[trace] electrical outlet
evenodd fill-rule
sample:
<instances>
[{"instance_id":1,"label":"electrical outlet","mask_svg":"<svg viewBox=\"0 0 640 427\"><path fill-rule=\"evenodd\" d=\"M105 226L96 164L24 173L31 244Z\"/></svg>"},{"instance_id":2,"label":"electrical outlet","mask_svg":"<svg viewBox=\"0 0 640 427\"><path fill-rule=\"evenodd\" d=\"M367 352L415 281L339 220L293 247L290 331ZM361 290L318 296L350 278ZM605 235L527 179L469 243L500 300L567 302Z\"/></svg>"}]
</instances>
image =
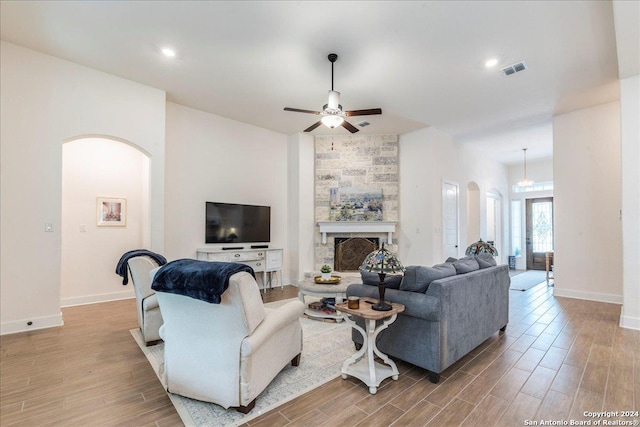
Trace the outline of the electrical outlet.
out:
<instances>
[{"instance_id":1,"label":"electrical outlet","mask_svg":"<svg viewBox=\"0 0 640 427\"><path fill-rule=\"evenodd\" d=\"M80 224L79 229L80 232L87 232L87 225L85 224Z\"/></svg>"},{"instance_id":2,"label":"electrical outlet","mask_svg":"<svg viewBox=\"0 0 640 427\"><path fill-rule=\"evenodd\" d=\"M45 232L53 232L53 223L45 223Z\"/></svg>"}]
</instances>

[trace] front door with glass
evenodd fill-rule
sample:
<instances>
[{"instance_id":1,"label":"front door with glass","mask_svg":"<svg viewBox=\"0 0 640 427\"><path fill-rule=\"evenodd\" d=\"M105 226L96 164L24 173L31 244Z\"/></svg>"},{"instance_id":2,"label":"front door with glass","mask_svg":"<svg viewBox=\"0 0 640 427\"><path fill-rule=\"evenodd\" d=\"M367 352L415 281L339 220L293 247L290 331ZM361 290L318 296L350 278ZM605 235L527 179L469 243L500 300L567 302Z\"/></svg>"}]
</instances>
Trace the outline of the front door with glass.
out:
<instances>
[{"instance_id":1,"label":"front door with glass","mask_svg":"<svg viewBox=\"0 0 640 427\"><path fill-rule=\"evenodd\" d=\"M553 197L546 198L526 199L526 240L527 262L527 269L544 270L546 267L545 254L554 250L553 231Z\"/></svg>"}]
</instances>

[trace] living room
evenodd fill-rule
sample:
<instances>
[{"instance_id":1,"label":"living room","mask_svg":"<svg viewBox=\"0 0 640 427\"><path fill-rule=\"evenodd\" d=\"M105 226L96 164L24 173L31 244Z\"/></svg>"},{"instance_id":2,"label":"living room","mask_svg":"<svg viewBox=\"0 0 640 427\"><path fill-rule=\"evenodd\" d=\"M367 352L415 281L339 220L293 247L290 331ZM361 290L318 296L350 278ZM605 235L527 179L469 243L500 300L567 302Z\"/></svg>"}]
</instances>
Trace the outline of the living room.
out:
<instances>
[{"instance_id":1,"label":"living room","mask_svg":"<svg viewBox=\"0 0 640 427\"><path fill-rule=\"evenodd\" d=\"M348 56L357 52L358 42L330 38L297 54L298 59L255 65L247 58L244 66L278 74L285 66L294 69L286 78L294 93L307 92L308 99L291 95L278 108L279 120L295 122L297 132L276 132L259 117L254 124L231 118L231 112L258 101L241 91L234 95L241 100L229 106L229 116L202 111L197 105L186 106L168 90L120 76L106 65L87 66L73 60L72 53L65 60L41 46L29 48L28 31L38 4L10 13L16 3L3 1L1 58L2 144L2 192L1 329L2 335L62 326L62 306L132 297L132 289L123 287L112 271L118 256L127 249L144 246L171 259L193 257L203 242L204 201L238 202L272 206L271 247L285 248L285 282L294 284L308 272L316 271L314 256L316 237L314 187L314 134L301 131L315 120L312 116L280 111L286 106L313 108L325 102L330 67L325 55L334 50L341 55L336 65L336 88L349 95L340 76L352 73L364 76L366 68L378 68L394 57L378 53L359 63ZM595 9L580 9L583 17L595 12L599 23L606 22L607 38L590 40L619 62L602 66L603 72L614 68L614 79L598 80L599 86L572 88L573 92L590 92L600 102L570 105L561 113L512 121L505 129L525 135L541 124L552 127L552 153L555 208L555 251L558 262L553 293L558 296L621 304L621 326L640 330L640 276L637 247L639 207L638 180L638 82L637 49L624 49L639 25L634 2L596 2ZM511 148L511 167L492 158L492 148L478 148L473 142L493 138L481 134L462 142L423 118L404 118L402 130L382 127L380 135L397 135L399 172L397 252L405 265L432 265L445 259L442 241L442 179L458 183L460 191L460 250L478 237L468 235L466 186L473 181L483 194L495 188L503 197L503 218L500 263L506 263L509 250L509 204L514 175L520 177L522 144ZM74 282L85 283L94 276L99 284L74 287L64 280L63 198L63 147L86 137L99 137L133 146L148 158L148 206L134 242L122 247L111 246L108 256L96 247L69 261ZM376 81L363 89L366 93L354 108L382 107L384 112L393 112L384 96L375 94L384 81ZM426 92L416 101L406 89L395 103L448 105L444 93L438 97ZM169 82L186 61L153 68L151 54L145 52L148 66ZM308 84L300 62L311 63L323 78L318 89ZM352 137L342 128L330 132L318 131L340 142L365 139L365 129ZM90 217L79 223L93 224L96 210L92 199ZM221 49L219 67L229 67L223 54L233 54ZM454 117L462 104L443 109ZM383 126L372 117L370 127ZM93 266L74 269L74 263ZM246 58L255 49L248 44ZM416 76L397 74L400 80ZM490 105L491 93L483 101ZM212 83L203 77L202 86ZM389 55L392 48L379 50Z\"/></svg>"}]
</instances>

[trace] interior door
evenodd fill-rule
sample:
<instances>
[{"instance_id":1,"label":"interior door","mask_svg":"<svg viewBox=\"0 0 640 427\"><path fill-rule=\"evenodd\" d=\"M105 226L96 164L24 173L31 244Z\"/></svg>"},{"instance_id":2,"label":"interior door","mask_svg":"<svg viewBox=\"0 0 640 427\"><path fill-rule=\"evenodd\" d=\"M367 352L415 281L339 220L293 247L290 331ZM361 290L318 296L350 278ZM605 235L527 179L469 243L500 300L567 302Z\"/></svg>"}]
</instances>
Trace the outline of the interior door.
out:
<instances>
[{"instance_id":1,"label":"interior door","mask_svg":"<svg viewBox=\"0 0 640 427\"><path fill-rule=\"evenodd\" d=\"M458 251L458 198L459 191L457 183L443 182L443 229L444 259L451 257L456 258L459 256Z\"/></svg>"},{"instance_id":2,"label":"interior door","mask_svg":"<svg viewBox=\"0 0 640 427\"><path fill-rule=\"evenodd\" d=\"M553 197L544 198L527 199L526 204L526 240L527 262L527 269L541 270L545 270L546 266L545 253L553 251L554 247L553 236L554 236L553 225Z\"/></svg>"}]
</instances>

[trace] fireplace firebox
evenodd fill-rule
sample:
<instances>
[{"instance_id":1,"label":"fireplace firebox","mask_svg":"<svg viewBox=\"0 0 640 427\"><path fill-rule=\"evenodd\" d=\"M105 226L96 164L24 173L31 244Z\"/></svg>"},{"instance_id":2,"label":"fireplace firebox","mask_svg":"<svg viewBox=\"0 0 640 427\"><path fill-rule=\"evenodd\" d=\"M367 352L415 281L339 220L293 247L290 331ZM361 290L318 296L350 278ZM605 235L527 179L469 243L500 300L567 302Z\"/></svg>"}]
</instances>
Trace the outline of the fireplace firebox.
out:
<instances>
[{"instance_id":1,"label":"fireplace firebox","mask_svg":"<svg viewBox=\"0 0 640 427\"><path fill-rule=\"evenodd\" d=\"M373 237L346 237L348 238L334 237L334 270L340 272L359 271L360 266L368 254L379 248L379 238Z\"/></svg>"}]
</instances>

